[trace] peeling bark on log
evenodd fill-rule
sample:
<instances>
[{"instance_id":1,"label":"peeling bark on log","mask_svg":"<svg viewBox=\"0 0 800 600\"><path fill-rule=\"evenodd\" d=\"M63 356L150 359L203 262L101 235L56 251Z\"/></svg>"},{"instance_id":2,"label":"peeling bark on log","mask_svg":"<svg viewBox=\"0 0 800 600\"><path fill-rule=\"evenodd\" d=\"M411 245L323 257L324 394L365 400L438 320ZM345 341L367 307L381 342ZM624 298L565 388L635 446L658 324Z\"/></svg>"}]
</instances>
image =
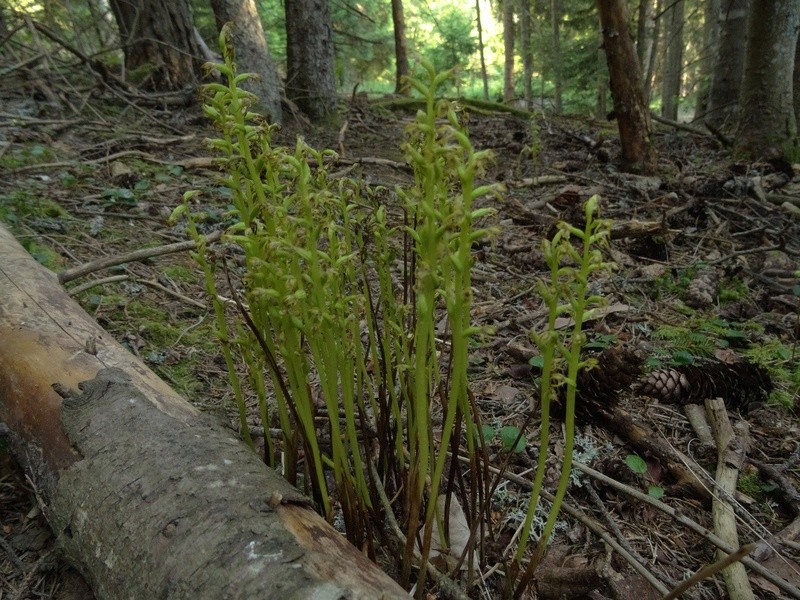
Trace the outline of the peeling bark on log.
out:
<instances>
[{"instance_id":1,"label":"peeling bark on log","mask_svg":"<svg viewBox=\"0 0 800 600\"><path fill-rule=\"evenodd\" d=\"M9 426L12 451L26 469L45 503L46 514L63 549L89 580L98 598L304 598L408 598L405 592L308 507L308 501L222 426L197 411L105 332L59 287L56 277L33 260L0 225L0 419ZM74 389L83 381L83 394L71 394L64 401L50 386Z\"/></svg>"}]
</instances>

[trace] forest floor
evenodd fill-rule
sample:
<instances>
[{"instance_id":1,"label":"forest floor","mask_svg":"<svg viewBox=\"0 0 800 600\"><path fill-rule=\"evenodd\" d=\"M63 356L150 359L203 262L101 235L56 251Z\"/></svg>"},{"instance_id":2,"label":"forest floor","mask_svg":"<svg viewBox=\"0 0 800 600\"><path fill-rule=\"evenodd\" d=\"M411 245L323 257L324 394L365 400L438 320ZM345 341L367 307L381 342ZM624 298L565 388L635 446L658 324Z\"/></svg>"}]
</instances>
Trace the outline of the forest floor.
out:
<instances>
[{"instance_id":1,"label":"forest floor","mask_svg":"<svg viewBox=\"0 0 800 600\"><path fill-rule=\"evenodd\" d=\"M792 597L792 588L782 588L769 573L800 589L800 361L797 356L800 327L800 164L740 162L713 136L657 124L654 140L660 156L658 174L646 177L620 173L613 165L619 150L615 123L535 112L530 121L508 113L468 110L469 135L477 149L491 149L496 157L483 177L488 182L504 182L507 192L482 202L496 209L497 235L474 251L474 322L494 330L472 349L470 388L495 436L490 439L492 464L526 476L535 465L538 422L536 374L528 361L537 353L528 333L541 329L547 317L536 284L547 275L540 244L560 220L582 223L583 202L599 193L603 217L615 221L608 257L619 269L593 283L593 292L606 297L608 307L585 327L592 352L604 354L594 378L596 396L578 416L578 460L590 468L580 470L566 500L575 511L564 515L537 586L540 597L661 598L609 543L617 543L668 589L715 559L715 545L656 501L709 530L713 528L710 498L718 457L685 416L707 394L724 396L737 434L748 438L747 450L734 497L740 542L761 542L754 556L764 571L748 571L756 598ZM0 218L35 258L56 272L97 259L186 239L184 230L166 221L186 190L202 189L209 217L222 229L227 202L203 139L215 135L198 107L165 109L87 95L43 81L28 85L0 84ZM235 424L236 417L199 272L187 253L126 264L68 283L67 288L96 320L194 404ZM33 490L3 447L0 436L0 598L91 598L81 577L59 559ZM291 147L299 133L313 146L336 149L342 158L329 169L376 186L408 185L413 176L399 148L413 112L356 99L343 103L344 131L289 123L276 140ZM505 479L494 496L496 545L509 541L528 495L524 486ZM720 575L693 588L685 598L725 598ZM509 451L499 433L504 426L525 427L525 445ZM498 582L490 578L470 592L472 598L492 598ZM563 444L556 443L546 487L553 491ZM618 363L624 348L642 361L640 374ZM602 387L620 378L631 385L604 397ZM88 287L89 282L111 276L117 280ZM762 365L768 373L741 366L744 362ZM561 425L555 424L553 438L561 440Z\"/></svg>"}]
</instances>

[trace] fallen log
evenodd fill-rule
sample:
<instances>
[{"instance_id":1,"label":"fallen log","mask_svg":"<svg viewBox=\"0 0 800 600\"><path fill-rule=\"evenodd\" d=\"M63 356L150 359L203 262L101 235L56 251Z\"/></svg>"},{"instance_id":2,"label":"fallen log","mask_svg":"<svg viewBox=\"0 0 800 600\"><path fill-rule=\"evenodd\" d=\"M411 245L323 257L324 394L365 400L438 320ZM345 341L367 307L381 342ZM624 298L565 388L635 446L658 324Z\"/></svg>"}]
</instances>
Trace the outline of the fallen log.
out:
<instances>
[{"instance_id":1,"label":"fallen log","mask_svg":"<svg viewBox=\"0 0 800 600\"><path fill-rule=\"evenodd\" d=\"M224 427L196 410L99 326L60 288L56 276L36 263L4 228L0 225L0 421L7 423L11 451L28 473L44 505L44 511L67 558L85 575L98 598L281 598L408 598L407 594L311 509L309 502Z\"/></svg>"}]
</instances>

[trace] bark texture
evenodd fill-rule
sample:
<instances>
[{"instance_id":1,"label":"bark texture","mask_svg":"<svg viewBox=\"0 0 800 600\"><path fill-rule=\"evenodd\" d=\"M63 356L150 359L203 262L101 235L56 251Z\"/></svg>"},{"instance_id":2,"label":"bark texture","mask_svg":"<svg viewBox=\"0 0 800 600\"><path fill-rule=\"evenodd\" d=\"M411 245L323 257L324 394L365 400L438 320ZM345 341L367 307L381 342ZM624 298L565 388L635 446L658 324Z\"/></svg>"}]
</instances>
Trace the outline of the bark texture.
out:
<instances>
[{"instance_id":1,"label":"bark texture","mask_svg":"<svg viewBox=\"0 0 800 600\"><path fill-rule=\"evenodd\" d=\"M480 8L480 0L476 0L475 4L476 12L476 19L481 70L481 75L483 86L483 98L485 101L489 100L488 78L485 57L485 50L483 36L483 31Z\"/></svg>"},{"instance_id":2,"label":"bark texture","mask_svg":"<svg viewBox=\"0 0 800 600\"><path fill-rule=\"evenodd\" d=\"M406 32L403 5L401 0L391 0L395 47L396 81L395 93L403 95L408 95L410 91L410 87L406 79L409 74L409 64L407 52Z\"/></svg>"},{"instance_id":3,"label":"bark texture","mask_svg":"<svg viewBox=\"0 0 800 600\"><path fill-rule=\"evenodd\" d=\"M719 38L709 95L707 115L704 119L717 129L733 123L737 112L743 73L747 38L747 22L750 0L721 0L719 18Z\"/></svg>"},{"instance_id":4,"label":"bark texture","mask_svg":"<svg viewBox=\"0 0 800 600\"><path fill-rule=\"evenodd\" d=\"M796 48L793 81L794 108L796 121L799 128L800 126L800 38L799 36Z\"/></svg>"},{"instance_id":5,"label":"bark texture","mask_svg":"<svg viewBox=\"0 0 800 600\"><path fill-rule=\"evenodd\" d=\"M622 150L621 165L624 170L648 173L655 169L656 156L651 144L652 126L648 107L642 86L639 66L633 42L628 27L628 16L624 0L598 0L598 4L603 40L603 48L606 54L615 115L618 122Z\"/></svg>"},{"instance_id":6,"label":"bark texture","mask_svg":"<svg viewBox=\"0 0 800 600\"><path fill-rule=\"evenodd\" d=\"M199 79L203 62L201 49L194 36L191 13L187 0L176 0L168 2L160 2L156 0L110 0L110 5L118 26L125 56L126 71L143 70L148 71L142 82L143 87L158 90L175 90L196 84Z\"/></svg>"},{"instance_id":7,"label":"bark texture","mask_svg":"<svg viewBox=\"0 0 800 600\"><path fill-rule=\"evenodd\" d=\"M232 23L232 41L239 73L255 73L257 77L242 84L243 88L259 97L258 109L269 117L271 122L280 122L282 117L281 102L281 84L279 75L270 55L262 24L257 11L255 0L211 0L211 4L219 31L228 22Z\"/></svg>"},{"instance_id":8,"label":"bark texture","mask_svg":"<svg viewBox=\"0 0 800 600\"><path fill-rule=\"evenodd\" d=\"M562 71L561 60L560 37L561 5L560 0L551 0L550 6L551 10L552 48L553 56L554 101L555 113L560 114L563 108L562 101Z\"/></svg>"},{"instance_id":9,"label":"bark texture","mask_svg":"<svg viewBox=\"0 0 800 600\"><path fill-rule=\"evenodd\" d=\"M661 111L662 117L676 121L678 114L678 107L681 90L681 81L683 62L683 32L684 10L685 4L684 0L675 1L664 16L667 20L667 25L665 29L666 47L662 84L662 104Z\"/></svg>"},{"instance_id":10,"label":"bark texture","mask_svg":"<svg viewBox=\"0 0 800 600\"><path fill-rule=\"evenodd\" d=\"M748 40L742 89L741 108L736 143L737 149L742 153L754 158L771 158L785 155L796 142L797 132L793 100L793 71L800 19L800 0L761 0L752 4L748 24Z\"/></svg>"},{"instance_id":11,"label":"bark texture","mask_svg":"<svg viewBox=\"0 0 800 600\"><path fill-rule=\"evenodd\" d=\"M515 99L514 78L514 69L515 57L514 50L515 46L514 9L514 0L502 0L502 15L504 50L504 78L503 101L507 103L511 102Z\"/></svg>"},{"instance_id":12,"label":"bark texture","mask_svg":"<svg viewBox=\"0 0 800 600\"><path fill-rule=\"evenodd\" d=\"M522 77L523 97L525 101L525 108L530 111L533 106L533 93L532 86L533 64L533 52L531 40L532 26L531 8L529 0L520 0L519 11L520 51L522 62Z\"/></svg>"},{"instance_id":13,"label":"bark texture","mask_svg":"<svg viewBox=\"0 0 800 600\"><path fill-rule=\"evenodd\" d=\"M279 599L331 598L404 598L408 595L308 507L308 501L222 426L193 408L106 333L58 286L55 276L36 263L0 225L0 407L0 419L10 427L10 448L25 468L45 501L45 512L67 556L79 566L99 598L126 599L270 598ZM83 394L68 395L64 402L51 386L56 382L66 389L93 378L83 386Z\"/></svg>"},{"instance_id":14,"label":"bark texture","mask_svg":"<svg viewBox=\"0 0 800 600\"><path fill-rule=\"evenodd\" d=\"M705 114L708 108L709 95L715 56L719 45L719 23L718 18L720 7L720 0L705 0L704 8L703 49L701 53L698 76L699 80L699 88L694 120L701 119Z\"/></svg>"},{"instance_id":15,"label":"bark texture","mask_svg":"<svg viewBox=\"0 0 800 600\"><path fill-rule=\"evenodd\" d=\"M334 72L334 51L330 11L328 0L285 0L287 43L287 71L286 94L307 115L314 121L323 121L335 112L337 103Z\"/></svg>"}]
</instances>

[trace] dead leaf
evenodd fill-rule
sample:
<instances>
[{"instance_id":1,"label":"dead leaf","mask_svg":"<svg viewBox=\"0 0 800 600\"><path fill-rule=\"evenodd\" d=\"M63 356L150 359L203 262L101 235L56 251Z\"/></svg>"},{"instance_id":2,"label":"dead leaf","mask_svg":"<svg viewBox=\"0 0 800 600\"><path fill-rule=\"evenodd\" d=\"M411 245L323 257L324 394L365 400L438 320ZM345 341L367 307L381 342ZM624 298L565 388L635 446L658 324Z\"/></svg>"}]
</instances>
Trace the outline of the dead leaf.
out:
<instances>
[{"instance_id":1,"label":"dead leaf","mask_svg":"<svg viewBox=\"0 0 800 600\"><path fill-rule=\"evenodd\" d=\"M520 392L520 390L512 386L502 385L495 390L494 394L497 399L505 402L509 402L513 401Z\"/></svg>"},{"instance_id":2,"label":"dead leaf","mask_svg":"<svg viewBox=\"0 0 800 600\"><path fill-rule=\"evenodd\" d=\"M583 321L584 323L603 318L610 314L620 312L628 312L631 307L626 304L617 302L616 303L590 310L585 313ZM570 317L560 317L556 319L555 324L556 329L561 329L574 326L574 320Z\"/></svg>"},{"instance_id":3,"label":"dead leaf","mask_svg":"<svg viewBox=\"0 0 800 600\"><path fill-rule=\"evenodd\" d=\"M449 546L443 542L444 532L439 532L439 526L435 523L431 539L431 562L445 562L448 569L452 569L465 553L470 539L470 528L462 508L458 500L454 495L450 497L448 521L449 533ZM437 497L436 503L438 515L444 515L446 500L446 495L442 494ZM461 562L460 570L465 570L473 568L474 554L473 557L468 557Z\"/></svg>"},{"instance_id":4,"label":"dead leaf","mask_svg":"<svg viewBox=\"0 0 800 600\"><path fill-rule=\"evenodd\" d=\"M781 591L779 587L762 577L758 575L750 575L750 581L753 587L757 588L765 592L773 594L776 597L781 597Z\"/></svg>"}]
</instances>

